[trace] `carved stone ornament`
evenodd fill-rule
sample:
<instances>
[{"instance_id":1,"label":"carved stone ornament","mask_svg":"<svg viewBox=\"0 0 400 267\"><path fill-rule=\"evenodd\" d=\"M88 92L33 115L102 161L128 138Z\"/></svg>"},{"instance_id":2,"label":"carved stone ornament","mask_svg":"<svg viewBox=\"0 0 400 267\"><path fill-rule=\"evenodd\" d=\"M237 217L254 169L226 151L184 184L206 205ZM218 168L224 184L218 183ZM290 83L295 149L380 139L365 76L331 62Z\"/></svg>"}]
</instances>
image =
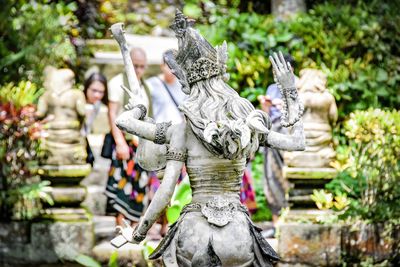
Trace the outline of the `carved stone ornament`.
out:
<instances>
[{"instance_id":1,"label":"carved stone ornament","mask_svg":"<svg viewBox=\"0 0 400 267\"><path fill-rule=\"evenodd\" d=\"M169 160L173 160L185 162L187 158L187 153L183 151L173 148L169 146L167 148L166 159Z\"/></svg>"},{"instance_id":2,"label":"carved stone ornament","mask_svg":"<svg viewBox=\"0 0 400 267\"><path fill-rule=\"evenodd\" d=\"M164 122L162 123L157 123L156 126L155 138L154 143L159 144L165 144L166 140L166 134L168 130L168 129L171 125L171 122Z\"/></svg>"},{"instance_id":3,"label":"carved stone ornament","mask_svg":"<svg viewBox=\"0 0 400 267\"><path fill-rule=\"evenodd\" d=\"M215 225L220 227L224 226L230 222L234 217L236 210L237 212L237 207L232 203L220 196L216 196L210 200L202 207L201 211L203 215L207 218L208 222Z\"/></svg>"}]
</instances>

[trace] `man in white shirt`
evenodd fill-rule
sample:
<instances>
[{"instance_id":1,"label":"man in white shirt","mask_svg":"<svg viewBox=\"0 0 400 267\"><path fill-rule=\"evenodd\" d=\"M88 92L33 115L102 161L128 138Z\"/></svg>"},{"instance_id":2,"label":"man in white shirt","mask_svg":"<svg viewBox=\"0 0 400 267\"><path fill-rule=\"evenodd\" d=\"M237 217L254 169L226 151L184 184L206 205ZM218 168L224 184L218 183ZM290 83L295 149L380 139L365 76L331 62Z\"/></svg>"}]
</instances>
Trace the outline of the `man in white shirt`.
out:
<instances>
[{"instance_id":1,"label":"man in white shirt","mask_svg":"<svg viewBox=\"0 0 400 267\"><path fill-rule=\"evenodd\" d=\"M137 138L131 135L126 135L119 130L115 124L115 120L129 101L129 95L121 88L121 84L129 88L126 74L119 74L110 80L108 87L109 108L108 113L111 132L115 142L115 147L113 147L110 170L105 193L108 197L108 211L118 211L117 222L118 225L123 225L122 218L127 218L133 223L138 222L147 202L147 186L152 174L145 171L135 162L135 155L137 144ZM130 54L136 75L142 88L140 97L142 102L146 107L151 117L151 99L150 92L146 84L142 79L147 66L147 59L144 50L139 48L132 48Z\"/></svg>"},{"instance_id":2,"label":"man in white shirt","mask_svg":"<svg viewBox=\"0 0 400 267\"><path fill-rule=\"evenodd\" d=\"M160 67L161 67L162 74L149 78L146 82L149 86L151 93L152 104L153 110L153 117L157 123L170 121L174 124L178 124L183 121L183 117L182 113L178 109L179 106L188 96L181 91L182 86L178 80L167 65L163 59L163 62Z\"/></svg>"},{"instance_id":3,"label":"man in white shirt","mask_svg":"<svg viewBox=\"0 0 400 267\"><path fill-rule=\"evenodd\" d=\"M125 73L121 73L111 79L108 84L108 96L109 102L108 109L108 114L111 131L116 144L116 149L117 159L126 160L129 158L129 149L123 133L116 127L115 122L116 117L123 111L124 107L129 101L129 95L120 87L123 85L129 88L126 75ZM142 79L147 67L147 59L145 51L140 48L133 48L130 52L136 75L140 83L143 90L141 90L142 95L141 96L142 100L148 111L148 115L151 110L151 105L149 89Z\"/></svg>"}]
</instances>

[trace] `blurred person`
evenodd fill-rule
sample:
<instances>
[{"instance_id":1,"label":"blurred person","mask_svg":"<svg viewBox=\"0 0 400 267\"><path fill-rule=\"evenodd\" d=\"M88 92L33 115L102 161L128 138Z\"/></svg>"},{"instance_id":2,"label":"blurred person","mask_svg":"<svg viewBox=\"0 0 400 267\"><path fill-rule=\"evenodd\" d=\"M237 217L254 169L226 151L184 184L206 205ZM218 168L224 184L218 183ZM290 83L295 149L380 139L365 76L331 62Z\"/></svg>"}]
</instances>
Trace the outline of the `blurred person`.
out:
<instances>
[{"instance_id":1,"label":"blurred person","mask_svg":"<svg viewBox=\"0 0 400 267\"><path fill-rule=\"evenodd\" d=\"M101 73L95 73L91 74L85 81L83 91L86 99L86 103L90 105L90 108L87 108L85 125L84 126L85 135L90 133L93 122L97 116L101 106L101 104L108 105L108 91L107 80L105 76Z\"/></svg>"},{"instance_id":2,"label":"blurred person","mask_svg":"<svg viewBox=\"0 0 400 267\"><path fill-rule=\"evenodd\" d=\"M124 134L116 127L115 122L116 117L124 110L129 100L129 96L122 88L122 86L129 88L127 77L125 73L121 73L111 79L108 85L108 115L111 132L114 142L112 150L111 163L108 180L105 193L108 198L108 204L107 211L114 210L118 212L116 220L118 225L123 225L122 219L126 218L134 224L138 222L141 215L147 202L147 197L146 192L151 179L156 179L155 174L144 170L134 161L138 142L138 137L128 134ZM149 88L143 79L147 66L147 59L145 51L140 48L132 48L130 54L137 78L142 88L141 92L146 92L140 96L151 117L152 104Z\"/></svg>"},{"instance_id":3,"label":"blurred person","mask_svg":"<svg viewBox=\"0 0 400 267\"><path fill-rule=\"evenodd\" d=\"M182 90L182 87L180 83L169 67L167 65L164 60L165 52L163 55L163 61L160 67L162 72L160 75L151 77L146 81L149 85L151 91L151 95L153 107L153 117L156 122L160 122L171 121L172 124L178 124L183 122L183 116L178 107L186 100L187 96Z\"/></svg>"},{"instance_id":4,"label":"blurred person","mask_svg":"<svg viewBox=\"0 0 400 267\"><path fill-rule=\"evenodd\" d=\"M265 237L273 237L275 234L275 228L277 224L281 210L284 208L288 207L286 195L289 189L289 183L283 176L282 169L284 165L282 151L270 147L265 148L264 171L265 176L264 191L269 207L272 213L272 220L274 228L265 232ZM271 130L284 134L287 134L287 129L281 126L280 120L281 118L281 112L283 105L282 95L276 83L269 85L266 91L266 95L260 95L258 98L262 110L269 114L272 122L272 126ZM285 61L289 62L294 73L295 64L296 64L292 56L288 54L284 54ZM294 77L297 85L298 78Z\"/></svg>"},{"instance_id":5,"label":"blurred person","mask_svg":"<svg viewBox=\"0 0 400 267\"><path fill-rule=\"evenodd\" d=\"M93 73L85 80L84 87L83 91L86 99L86 116L85 121L82 128L82 133L86 138L87 147L86 145L87 154L87 158L86 162L93 166L95 159L88 140L87 136L91 131L93 123L98 114L100 110L101 104L108 105L108 100L107 79L103 74L99 73Z\"/></svg>"}]
</instances>

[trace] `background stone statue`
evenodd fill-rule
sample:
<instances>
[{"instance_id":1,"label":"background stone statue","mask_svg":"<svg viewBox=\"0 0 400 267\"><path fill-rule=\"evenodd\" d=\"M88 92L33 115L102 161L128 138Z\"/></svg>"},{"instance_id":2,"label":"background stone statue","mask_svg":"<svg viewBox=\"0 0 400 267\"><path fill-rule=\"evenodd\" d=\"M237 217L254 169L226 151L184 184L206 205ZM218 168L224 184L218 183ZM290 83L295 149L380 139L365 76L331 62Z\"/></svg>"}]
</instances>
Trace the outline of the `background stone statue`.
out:
<instances>
[{"instance_id":1,"label":"background stone statue","mask_svg":"<svg viewBox=\"0 0 400 267\"><path fill-rule=\"evenodd\" d=\"M46 91L39 99L37 114L39 118L44 118L48 121L45 126L45 136L42 141L42 148L45 152L45 156L41 161L41 165L81 165L86 164L86 142L80 131L81 130L85 114L85 97L82 91L74 88L74 73L69 69L58 69L48 66L45 70L45 80L44 84Z\"/></svg>"},{"instance_id":2,"label":"background stone statue","mask_svg":"<svg viewBox=\"0 0 400 267\"><path fill-rule=\"evenodd\" d=\"M303 123L306 141L306 147L305 151L301 151L285 152L284 157L285 164L290 167L329 167L330 162L335 158L335 152L332 147L332 127L337 119L337 108L334 97L326 88L327 77L322 71L314 69L304 69L300 71L300 78L298 84L300 98L304 105Z\"/></svg>"}]
</instances>

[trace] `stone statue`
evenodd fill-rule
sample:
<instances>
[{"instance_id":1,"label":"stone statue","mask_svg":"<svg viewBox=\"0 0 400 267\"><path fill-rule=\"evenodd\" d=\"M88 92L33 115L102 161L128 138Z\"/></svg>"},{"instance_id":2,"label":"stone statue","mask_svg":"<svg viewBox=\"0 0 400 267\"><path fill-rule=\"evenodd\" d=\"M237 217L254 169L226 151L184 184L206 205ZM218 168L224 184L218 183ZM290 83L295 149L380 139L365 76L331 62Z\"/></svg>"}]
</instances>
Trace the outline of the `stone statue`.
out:
<instances>
[{"instance_id":1,"label":"stone statue","mask_svg":"<svg viewBox=\"0 0 400 267\"><path fill-rule=\"evenodd\" d=\"M270 146L286 150L304 150L304 138L301 118L302 110L294 83L295 78L289 65L284 60L281 52L270 57L273 67L275 76L284 97L284 115L281 123L286 127L290 127L290 135L285 135L270 131L271 123L268 115L262 111L255 109L249 101L241 97L225 83L227 77L225 64L227 59L226 43L214 48L193 27L194 21L188 19L178 10L172 27L178 39L179 51L168 51L164 59L181 83L183 92L188 93L188 98L180 107L186 118L185 122L174 126L169 123L153 123L145 117L147 111L131 91L132 97L128 105L129 110L121 114L116 121L117 126L125 131L156 143L159 147L148 148L158 152L145 154L138 158L139 162L159 162L158 168L165 168L163 180L146 212L134 230L128 224L120 229L120 234L110 242L118 247L127 242L138 243L145 239L147 232L169 203L182 167L186 165L192 190L192 202L185 206L177 222L171 226L167 234L149 258L154 259L162 256L165 266L271 266L279 257L262 236L259 229L253 224L245 207L240 203L239 194L241 178L246 165L246 160L261 146ZM121 45L122 55L126 54L122 32L116 30L121 24L111 26L114 36ZM154 160L154 154L165 159L158 161Z\"/></svg>"},{"instance_id":2,"label":"stone statue","mask_svg":"<svg viewBox=\"0 0 400 267\"><path fill-rule=\"evenodd\" d=\"M81 165L86 164L86 142L80 131L81 129L85 114L85 98L82 91L73 88L74 82L74 73L69 69L56 69L52 67L47 67L45 71L45 80L44 84L46 91L39 99L37 114L39 118L46 118L48 122L45 127L46 136L42 141L42 146L45 153L45 158L41 161L41 165Z\"/></svg>"},{"instance_id":3,"label":"stone statue","mask_svg":"<svg viewBox=\"0 0 400 267\"><path fill-rule=\"evenodd\" d=\"M326 87L327 77L322 71L314 69L303 69L300 73L300 78L298 82L299 95L304 105L305 110L303 116L303 120L306 143L306 147L305 151L285 152L284 157L285 164L290 167L329 167L330 162L335 158L335 152L332 147L332 125L337 121L337 107L333 95L329 93Z\"/></svg>"}]
</instances>

